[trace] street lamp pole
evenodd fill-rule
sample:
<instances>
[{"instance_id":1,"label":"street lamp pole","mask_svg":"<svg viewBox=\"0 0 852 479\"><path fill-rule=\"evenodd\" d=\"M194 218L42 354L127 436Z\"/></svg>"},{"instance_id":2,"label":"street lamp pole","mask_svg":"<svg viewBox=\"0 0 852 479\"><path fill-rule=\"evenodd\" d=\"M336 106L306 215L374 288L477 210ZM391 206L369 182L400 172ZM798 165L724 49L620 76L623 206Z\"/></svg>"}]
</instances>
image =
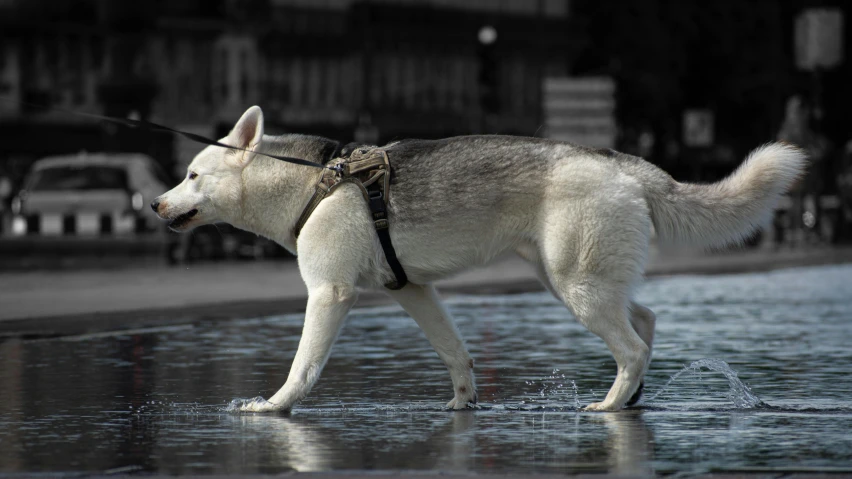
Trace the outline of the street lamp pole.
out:
<instances>
[{"instance_id":1,"label":"street lamp pole","mask_svg":"<svg viewBox=\"0 0 852 479\"><path fill-rule=\"evenodd\" d=\"M479 44L478 49L479 73L478 77L480 122L480 133L488 133L488 115L499 111L499 92L498 88L499 78L499 71L498 58L495 51L496 43L498 36L496 28L491 25L483 25L478 32L478 38Z\"/></svg>"}]
</instances>

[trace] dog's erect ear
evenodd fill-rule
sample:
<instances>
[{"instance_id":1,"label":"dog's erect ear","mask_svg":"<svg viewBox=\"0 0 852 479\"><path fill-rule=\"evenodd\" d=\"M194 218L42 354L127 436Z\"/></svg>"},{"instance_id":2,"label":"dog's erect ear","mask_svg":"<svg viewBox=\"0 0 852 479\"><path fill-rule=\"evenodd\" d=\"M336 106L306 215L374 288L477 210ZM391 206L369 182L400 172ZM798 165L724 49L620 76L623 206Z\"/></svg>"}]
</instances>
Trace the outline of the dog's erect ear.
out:
<instances>
[{"instance_id":1,"label":"dog's erect ear","mask_svg":"<svg viewBox=\"0 0 852 479\"><path fill-rule=\"evenodd\" d=\"M235 157L226 156L226 158L231 158L236 162L236 166L245 167L255 156L255 152L261 143L263 135L263 115L259 106L252 106L244 113L228 136L229 144L251 151L238 151Z\"/></svg>"}]
</instances>

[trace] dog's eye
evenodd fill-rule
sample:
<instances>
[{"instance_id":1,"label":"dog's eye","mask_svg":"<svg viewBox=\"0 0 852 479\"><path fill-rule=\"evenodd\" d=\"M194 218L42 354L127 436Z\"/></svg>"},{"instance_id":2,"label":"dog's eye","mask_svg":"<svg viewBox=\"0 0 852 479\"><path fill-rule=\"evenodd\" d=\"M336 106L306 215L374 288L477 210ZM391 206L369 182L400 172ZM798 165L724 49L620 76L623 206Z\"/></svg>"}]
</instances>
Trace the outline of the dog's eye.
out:
<instances>
[{"instance_id":1,"label":"dog's eye","mask_svg":"<svg viewBox=\"0 0 852 479\"><path fill-rule=\"evenodd\" d=\"M190 172L188 178L190 179L188 180L193 180L198 177L198 174L194 172Z\"/></svg>"}]
</instances>

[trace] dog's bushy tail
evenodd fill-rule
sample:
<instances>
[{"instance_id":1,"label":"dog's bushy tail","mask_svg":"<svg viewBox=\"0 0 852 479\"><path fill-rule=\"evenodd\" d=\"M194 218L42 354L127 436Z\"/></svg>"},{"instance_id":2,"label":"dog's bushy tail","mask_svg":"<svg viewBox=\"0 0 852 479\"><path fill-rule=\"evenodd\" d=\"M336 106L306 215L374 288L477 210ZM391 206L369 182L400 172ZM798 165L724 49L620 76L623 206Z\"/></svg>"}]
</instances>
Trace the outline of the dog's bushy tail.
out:
<instances>
[{"instance_id":1,"label":"dog's bushy tail","mask_svg":"<svg viewBox=\"0 0 852 479\"><path fill-rule=\"evenodd\" d=\"M770 143L755 149L730 176L715 184L697 184L679 183L668 177L666 182L658 179L646 183L646 192L653 223L659 238L666 242L679 243L705 247L718 247L742 242L770 221L773 210L782 196L804 172L807 160L803 150L791 145L782 143Z\"/></svg>"}]
</instances>

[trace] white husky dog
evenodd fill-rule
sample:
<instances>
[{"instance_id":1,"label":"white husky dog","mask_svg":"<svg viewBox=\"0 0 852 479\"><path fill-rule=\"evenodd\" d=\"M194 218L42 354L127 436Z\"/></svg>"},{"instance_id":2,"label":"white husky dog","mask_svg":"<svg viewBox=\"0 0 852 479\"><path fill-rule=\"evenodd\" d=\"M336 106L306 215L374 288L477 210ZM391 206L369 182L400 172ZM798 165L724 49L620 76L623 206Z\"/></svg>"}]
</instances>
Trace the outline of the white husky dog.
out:
<instances>
[{"instance_id":1,"label":"white husky dog","mask_svg":"<svg viewBox=\"0 0 852 479\"><path fill-rule=\"evenodd\" d=\"M472 360L453 320L439 300L432 282L486 262L505 252L514 251L534 265L542 282L590 331L605 340L617 363L617 376L604 401L588 405L585 410L616 411L637 400L652 355L655 314L632 300L632 291L641 280L653 226L660 240L709 247L743 241L768 219L778 199L801 174L807 161L801 150L787 144L769 144L756 149L731 176L715 184L681 184L650 163L633 156L544 139L500 136L466 136L433 141L409 140L386 146L393 172L388 210L392 242L411 283L398 291L385 291L413 317L449 370L455 393L447 408L462 409L477 401ZM298 256L298 266L309 293L303 332L286 384L267 401L260 400L244 405L247 411L289 411L316 384L347 314L357 298L356 287L379 288L394 278L381 249L367 203L357 185L340 186L315 209L296 240L292 229L310 199L321 170L279 161L256 153L287 155L321 163L328 162L338 143L327 139L301 135L265 136L261 108L249 107L223 142L249 151L209 146L195 156L182 183L155 200L151 207L176 230L185 231L204 224L223 221L274 240Z\"/></svg>"}]
</instances>

